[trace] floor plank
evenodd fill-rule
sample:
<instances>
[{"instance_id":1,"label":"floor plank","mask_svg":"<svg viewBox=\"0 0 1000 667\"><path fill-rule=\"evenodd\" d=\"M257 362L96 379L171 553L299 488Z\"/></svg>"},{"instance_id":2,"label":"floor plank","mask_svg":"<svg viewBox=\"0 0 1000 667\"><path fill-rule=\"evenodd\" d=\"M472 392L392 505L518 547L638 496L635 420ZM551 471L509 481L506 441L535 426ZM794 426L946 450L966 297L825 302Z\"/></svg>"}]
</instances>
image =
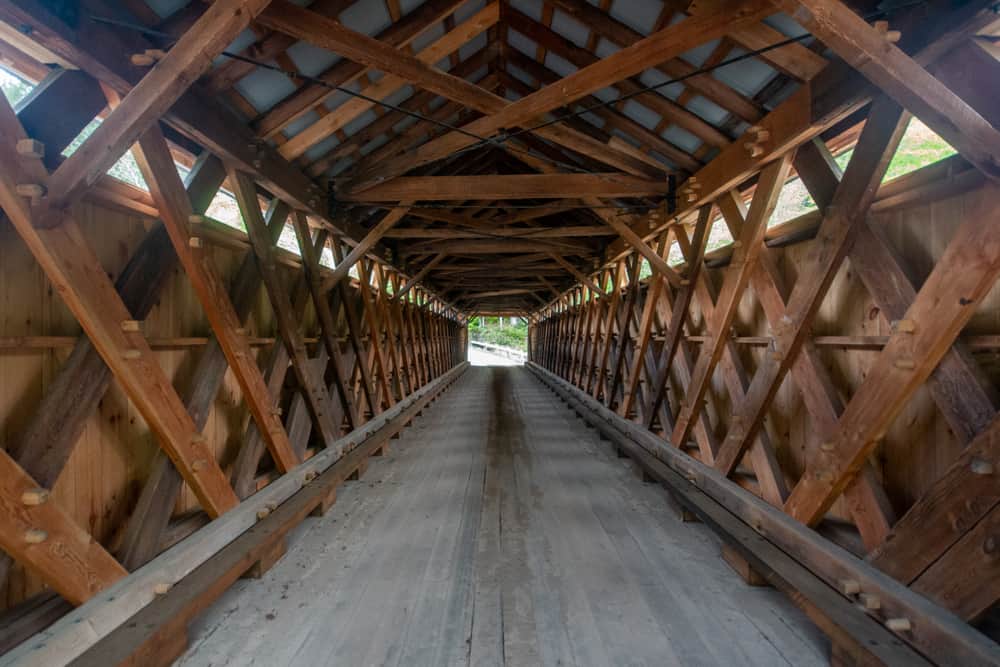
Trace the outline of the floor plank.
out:
<instances>
[{"instance_id":1,"label":"floor plank","mask_svg":"<svg viewBox=\"0 0 1000 667\"><path fill-rule=\"evenodd\" d=\"M641 482L623 459L521 367L474 367L407 429L386 457L373 459L365 478L344 485L327 516L308 520L290 537L288 555L259 580L239 582L191 627L191 649L179 660L181 665L806 665L827 663L828 646L820 633L783 596L767 588L749 588L720 560L718 539L703 525L680 523L665 490Z\"/></svg>"}]
</instances>

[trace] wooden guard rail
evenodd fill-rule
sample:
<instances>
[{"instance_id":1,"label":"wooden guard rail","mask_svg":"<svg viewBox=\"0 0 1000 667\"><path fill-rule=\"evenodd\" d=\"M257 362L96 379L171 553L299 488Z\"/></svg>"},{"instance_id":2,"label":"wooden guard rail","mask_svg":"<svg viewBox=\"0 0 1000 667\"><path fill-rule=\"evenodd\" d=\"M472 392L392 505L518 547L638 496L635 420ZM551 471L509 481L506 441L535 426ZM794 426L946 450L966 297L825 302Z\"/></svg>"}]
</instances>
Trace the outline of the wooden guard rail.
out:
<instances>
[{"instance_id":1,"label":"wooden guard rail","mask_svg":"<svg viewBox=\"0 0 1000 667\"><path fill-rule=\"evenodd\" d=\"M465 371L469 363L464 361L250 497L229 512L94 597L45 630L0 658L0 666L83 664L169 664L186 647L186 624L280 542L284 535L315 509L337 486L365 465L366 461Z\"/></svg>"},{"instance_id":2,"label":"wooden guard rail","mask_svg":"<svg viewBox=\"0 0 1000 667\"><path fill-rule=\"evenodd\" d=\"M1000 647L956 616L822 537L720 474L674 447L640 425L624 419L555 374L530 361L525 365L584 419L623 450L745 557L772 585L786 593L843 649L868 652L887 664L1000 664ZM880 609L867 610L856 601L861 594L878 597ZM910 630L893 632L888 628L900 619L907 619Z\"/></svg>"}]
</instances>

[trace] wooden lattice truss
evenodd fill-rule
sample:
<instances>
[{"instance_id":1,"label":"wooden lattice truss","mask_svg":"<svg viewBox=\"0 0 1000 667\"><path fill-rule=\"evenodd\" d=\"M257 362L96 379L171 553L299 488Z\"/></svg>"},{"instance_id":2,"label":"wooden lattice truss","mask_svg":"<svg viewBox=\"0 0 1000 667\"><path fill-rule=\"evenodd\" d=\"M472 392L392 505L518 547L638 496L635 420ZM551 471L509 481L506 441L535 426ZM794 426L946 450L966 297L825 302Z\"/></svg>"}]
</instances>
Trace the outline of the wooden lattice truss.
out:
<instances>
[{"instance_id":1,"label":"wooden lattice truss","mask_svg":"<svg viewBox=\"0 0 1000 667\"><path fill-rule=\"evenodd\" d=\"M0 20L19 29L6 36L2 57L43 82L18 112L0 102L0 206L86 331L20 440L0 456L3 499L19 511L0 513L0 543L7 554L32 566L63 599L78 605L157 554L182 482L194 489L208 518L223 515L251 493L265 451L280 474L302 462L311 432L328 445L453 368L462 358L460 321L471 312L532 313L531 359L684 448L693 437L699 457L729 475L746 459L765 498L805 524L815 525L843 494L874 564L968 619L1000 598L997 558L982 558L997 523L995 403L956 337L1000 272L995 95L986 83L963 80L960 57L984 23L983 3L920 5L872 26L839 0L666 3L647 36L584 0L551 0L537 21L505 3L491 2L458 21L459 0L429 0L405 15L389 0L390 25L372 37L334 20L353 4L344 0L317 0L307 10L281 0L196 1L163 22L137 0L111 8L95 0L70 17L42 0L1 0ZM919 291L866 218L910 112L940 134L985 178L980 199ZM152 427L163 449L113 557L46 496L113 376ZM904 517L892 517L867 457L908 397L926 381L954 432L968 444L959 461ZM846 405L837 398L810 338L810 324L834 275L846 256L895 327L874 368ZM140 324L177 259L196 292L215 335L185 392L175 390L153 358ZM764 241L767 221L793 166L822 210L813 251L794 286L783 286ZM161 218L117 282L111 283L73 218L73 205L87 196ZM776 391L790 371L824 445L789 490L762 422ZM235 374L253 418L230 477L208 453L201 431L226 369ZM238 91L238 84L268 62L288 73L299 69L289 51L300 40L343 56L262 113ZM202 214L224 181L239 203L252 247L228 291L205 250L219 232ZM717 39L702 68L749 49L779 74L751 98L679 57ZM772 332L768 353L753 372L743 365L730 327L748 286L757 294ZM261 369L247 345L245 322L261 284L277 317L278 340ZM736 239L718 294L702 272L708 231L718 210ZM659 117L651 128L613 104L544 125L551 115L593 106L608 87L635 98ZM133 150L150 191L130 189L104 175L127 150ZM724 424L711 424L703 406L717 369L735 409ZM865 119L857 149L841 178L828 147ZM791 43L762 20L783 10L819 40ZM554 31L555 9L574 17L589 29L584 45ZM639 75L651 70L682 83L676 99L645 89ZM310 357L300 327L307 306L315 310L321 345ZM212 63L248 26L256 37L242 58ZM298 237L301 260L278 251L275 240L289 220ZM671 174L681 182L680 212L668 218L662 205ZM97 115L103 123L69 158L58 154ZM713 124L688 107L700 95L727 113ZM354 86L364 95L331 107L332 86ZM690 312L696 307L703 321L699 350L691 348ZM688 151L663 135L674 126L698 140ZM290 370L298 391L284 412L278 398ZM413 92L392 111L375 104L408 86ZM534 41L534 57L511 46L511 30ZM685 265L668 266L665 253L674 241L684 250ZM576 68L564 77L546 65L548 52ZM96 16L154 27L155 34L92 19ZM417 37L441 23L442 35L416 50ZM672 375L683 385L681 400L666 400ZM484 34L487 45L465 58L460 51ZM329 271L318 260L328 246L338 265ZM330 207L324 182L331 177L339 208ZM176 174L175 159L192 167L186 183ZM640 289L641 257L654 276ZM601 39L621 49L598 57ZM294 263L294 285L278 266ZM49 61L78 67L47 72Z\"/></svg>"}]
</instances>

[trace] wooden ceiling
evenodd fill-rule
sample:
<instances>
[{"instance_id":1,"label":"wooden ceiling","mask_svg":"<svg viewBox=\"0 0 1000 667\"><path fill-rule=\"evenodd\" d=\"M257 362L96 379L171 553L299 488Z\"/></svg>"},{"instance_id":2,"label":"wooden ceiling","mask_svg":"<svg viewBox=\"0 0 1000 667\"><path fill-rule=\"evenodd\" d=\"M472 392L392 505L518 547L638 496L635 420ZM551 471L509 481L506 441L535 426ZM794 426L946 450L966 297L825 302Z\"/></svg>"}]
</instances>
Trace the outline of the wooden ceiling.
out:
<instances>
[{"instance_id":1,"label":"wooden ceiling","mask_svg":"<svg viewBox=\"0 0 1000 667\"><path fill-rule=\"evenodd\" d=\"M806 33L770 3L748 2L726 8L710 2L554 0L542 3L471 0L316 0L304 8L276 0L228 48L242 58L219 56L200 84L202 89L238 112L257 137L319 182L332 179L337 215L358 222L355 232L379 229L378 251L464 312L526 313L537 309L599 267L620 232L610 221L621 213L629 226L664 206L670 174L682 184L803 83L817 75L828 64L812 36L753 56L748 54ZM205 4L129 1L130 19L172 35L179 34L204 11ZM737 58L736 62L706 73L698 73ZM678 79L653 91L646 88Z\"/></svg>"}]
</instances>

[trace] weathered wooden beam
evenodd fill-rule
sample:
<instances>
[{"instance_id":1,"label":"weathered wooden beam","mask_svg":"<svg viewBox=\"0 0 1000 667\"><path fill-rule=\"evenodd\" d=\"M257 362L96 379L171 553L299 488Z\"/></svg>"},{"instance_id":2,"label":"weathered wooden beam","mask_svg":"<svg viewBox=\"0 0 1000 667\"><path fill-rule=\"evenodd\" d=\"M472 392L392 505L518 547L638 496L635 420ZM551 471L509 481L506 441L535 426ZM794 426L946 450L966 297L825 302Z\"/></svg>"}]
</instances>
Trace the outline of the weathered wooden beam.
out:
<instances>
[{"instance_id":1,"label":"weathered wooden beam","mask_svg":"<svg viewBox=\"0 0 1000 667\"><path fill-rule=\"evenodd\" d=\"M369 347L372 371L381 399L390 407L394 406L396 399L390 385L390 377L385 350L383 346L380 322L371 288L371 268L366 261L362 259L358 272L359 276L359 293L362 306L362 314L369 331Z\"/></svg>"},{"instance_id":2,"label":"weathered wooden beam","mask_svg":"<svg viewBox=\"0 0 1000 667\"><path fill-rule=\"evenodd\" d=\"M703 494L712 501L700 506L711 511L702 516L735 517L750 527L742 544L769 542L785 555L822 580L822 586L797 586L789 588L789 592L827 595L830 589L841 590L845 581L855 582L861 592L877 596L881 603L880 617L871 619L857 609L854 602L838 595L839 619L846 637L855 636L859 623L869 623L869 631L881 633L888 630L879 618L908 618L916 631L885 634L876 643L860 642L890 664L901 659L905 664L925 657L934 662L994 662L998 645L958 617L841 549L753 494L744 490L709 466L702 464L653 434L623 419L539 365L530 362L527 367L583 414L587 420L617 444L629 447L631 456L638 458L647 469L658 469L657 479L664 480L669 469L674 471L670 488L692 500L691 491ZM813 597L819 608L829 610L830 606Z\"/></svg>"},{"instance_id":3,"label":"weathered wooden beam","mask_svg":"<svg viewBox=\"0 0 1000 667\"><path fill-rule=\"evenodd\" d=\"M614 230L630 245L649 262L652 269L665 278L672 284L679 287L683 284L683 278L667 262L636 233L628 223L625 216L613 211L597 208L595 212L608 226Z\"/></svg>"},{"instance_id":4,"label":"weathered wooden beam","mask_svg":"<svg viewBox=\"0 0 1000 667\"><path fill-rule=\"evenodd\" d=\"M213 154L242 170L256 174L267 190L299 209L308 211L331 228L353 239L363 239L364 231L350 220L329 218L320 187L298 168L290 164L260 140L236 114L195 89L189 89L168 110L162 119ZM0 20L30 32L32 40L44 46L121 94L128 93L148 71L130 64L129 55L157 46L133 32L125 31L94 21L82 21L71 26L39 0L0 0ZM385 249L376 247L372 252L381 253Z\"/></svg>"},{"instance_id":5,"label":"weathered wooden beam","mask_svg":"<svg viewBox=\"0 0 1000 667\"><path fill-rule=\"evenodd\" d=\"M294 136L279 147L279 153L287 159L294 159L306 152L310 147L322 141L374 106L372 101L387 98L406 85L406 81L397 76L389 74L361 91L365 98L357 97L348 100ZM432 66L443 58L454 52L497 23L500 14L498 1L494 0L455 29L451 30L416 54L418 60Z\"/></svg>"},{"instance_id":6,"label":"weathered wooden beam","mask_svg":"<svg viewBox=\"0 0 1000 667\"><path fill-rule=\"evenodd\" d=\"M447 253L439 253L424 265L414 276L410 278L394 296L395 300L402 300L405 295L416 285L426 278L433 269L442 261L447 257Z\"/></svg>"},{"instance_id":7,"label":"weathered wooden beam","mask_svg":"<svg viewBox=\"0 0 1000 667\"><path fill-rule=\"evenodd\" d=\"M996 552L997 531L1000 527L1000 507L994 503L993 508L988 512L936 561L912 583L913 589L949 609L961 617L971 621L979 617L992 608L1000 597L1000 564L995 556ZM997 500L995 479L986 498L981 499L985 505L990 497Z\"/></svg>"},{"instance_id":8,"label":"weathered wooden beam","mask_svg":"<svg viewBox=\"0 0 1000 667\"><path fill-rule=\"evenodd\" d=\"M58 228L46 229L36 227L29 202L18 194L17 183L47 183L47 174L40 160L18 156L15 146L25 135L12 110L5 100L0 100L0 154L8 168L0 177L0 205L92 342L193 489L205 509L212 516L218 516L236 504L236 497L167 377L159 366L142 334L123 330L123 323L134 320L75 222L63 213Z\"/></svg>"},{"instance_id":9,"label":"weathered wooden beam","mask_svg":"<svg viewBox=\"0 0 1000 667\"><path fill-rule=\"evenodd\" d=\"M183 480L167 456L159 452L153 462L125 529L122 544L117 554L123 564L130 572L149 561L159 553ZM218 340L213 337L199 356L184 394L185 405L199 430L203 430L208 421L211 410L228 368L226 357ZM229 295L238 318L244 326L256 304L261 281L253 253L248 252L238 270ZM268 211L267 224L272 240L276 241L285 223L289 208L276 199ZM259 434L255 424L251 422L241 450L253 446L253 434ZM268 381L268 387L272 395L277 395L281 388ZM218 170L220 182L225 170L219 162ZM239 497L243 497L234 481L234 489ZM277 341L271 348L282 344Z\"/></svg>"},{"instance_id":10,"label":"weathered wooden beam","mask_svg":"<svg viewBox=\"0 0 1000 667\"><path fill-rule=\"evenodd\" d=\"M337 261L332 273L324 278L322 285L322 291L327 292L343 280L348 274L350 270L371 248L375 246L384 235L404 218L408 211L408 202L401 202L399 207L391 209L363 238L342 261Z\"/></svg>"},{"instance_id":11,"label":"weathered wooden beam","mask_svg":"<svg viewBox=\"0 0 1000 667\"><path fill-rule=\"evenodd\" d=\"M494 113L508 105L504 99L487 91L472 83L443 72L404 52L399 51L363 34L355 32L336 22L282 0L275 0L269 10L260 15L259 22L340 54L354 61L385 72L483 113ZM655 175L657 171L630 156L618 153L602 143L570 130L553 126L540 130L540 135L569 145L575 150L589 154L607 164L639 175ZM523 120L528 122L534 115Z\"/></svg>"},{"instance_id":12,"label":"weathered wooden beam","mask_svg":"<svg viewBox=\"0 0 1000 667\"><path fill-rule=\"evenodd\" d=\"M656 366L658 370L653 383L649 390L648 402L643 409L649 423L666 397L667 384L674 356L682 339L690 305L695 292L695 287L703 262L710 224L713 218L714 205L705 205L699 212L699 216L691 244L692 251L685 280L680 285L673 301L673 306L665 341L661 349ZM667 428L667 424L662 424L663 429Z\"/></svg>"},{"instance_id":13,"label":"weathered wooden beam","mask_svg":"<svg viewBox=\"0 0 1000 667\"><path fill-rule=\"evenodd\" d=\"M750 1L736 9L730 8L687 20L659 31L643 40L565 78L557 86L549 86L535 93L494 111L488 116L464 126L465 131L481 137L490 137L502 128L517 127L550 111L603 88L623 78L638 74L652 65L665 61L724 33L725 29L757 21L773 12L772 6ZM387 163L359 176L356 183L358 189L369 187L385 179L395 177L415 167L444 157L473 144L477 140L465 134L452 132L423 146L412 154Z\"/></svg>"},{"instance_id":14,"label":"weathered wooden beam","mask_svg":"<svg viewBox=\"0 0 1000 667\"><path fill-rule=\"evenodd\" d=\"M255 185L248 175L229 168L229 181L249 234L261 276L268 293L275 315L276 324L289 356L296 378L306 397L316 431L328 446L340 436L340 426L332 420L330 400L324 384L314 371L309 359L303 338L300 319L295 311L283 275L278 271L274 257L274 247L270 240L257 200Z\"/></svg>"},{"instance_id":15,"label":"weathered wooden beam","mask_svg":"<svg viewBox=\"0 0 1000 667\"><path fill-rule=\"evenodd\" d=\"M355 354L355 362L360 381L361 390L364 392L369 411L373 417L383 410L382 403L378 399L378 389L372 376L370 357L365 341L365 323L362 319L363 306L361 302L360 293L349 289L346 281L340 280L335 288L340 294L340 300L345 320L348 325L348 337ZM335 238L331 238L328 244L334 257L335 263L343 262L344 257L343 248L339 241Z\"/></svg>"},{"instance_id":16,"label":"weathered wooden beam","mask_svg":"<svg viewBox=\"0 0 1000 667\"><path fill-rule=\"evenodd\" d=\"M450 15L464 0L428 0L374 36L377 40L397 49L406 49L413 40ZM256 130L262 138L269 139L321 103L332 94L329 87L317 83L310 83L302 87L293 94L282 100L264 114L255 123ZM345 58L339 61L316 77L332 86L346 86L361 76L367 71L365 66Z\"/></svg>"},{"instance_id":17,"label":"weathered wooden beam","mask_svg":"<svg viewBox=\"0 0 1000 667\"><path fill-rule=\"evenodd\" d=\"M906 128L909 118L894 101L879 97L873 104L870 114L843 178L826 212L818 234L802 267L802 276L791 292L782 321L785 325L774 332L774 344L760 364L743 403L736 410L715 465L725 475L731 474L760 427L771 402L809 333L813 319L854 238L854 233L859 225L863 224L873 199Z\"/></svg>"},{"instance_id":18,"label":"weathered wooden beam","mask_svg":"<svg viewBox=\"0 0 1000 667\"><path fill-rule=\"evenodd\" d=\"M297 212L292 219L303 260L304 273L311 294L314 307L321 326L322 339L328 355L334 382L341 405L348 418L350 429L356 428L360 423L353 397L348 388L348 380L343 363L342 354L337 336L337 328L334 316L327 299L327 293L321 288L319 270L319 253L316 253L309 226L304 214Z\"/></svg>"},{"instance_id":19,"label":"weathered wooden beam","mask_svg":"<svg viewBox=\"0 0 1000 667\"><path fill-rule=\"evenodd\" d=\"M652 110L664 119L692 134L709 145L721 147L726 145L731 141L727 136L692 112L656 91L643 92L647 85L634 78L622 78L611 86L623 95L635 95L636 102ZM601 59L590 51L579 46L514 8L506 8L504 17L509 26L548 50L570 62L578 68L587 68Z\"/></svg>"},{"instance_id":20,"label":"weathered wooden beam","mask_svg":"<svg viewBox=\"0 0 1000 667\"><path fill-rule=\"evenodd\" d=\"M785 154L765 168L761 173L749 213L741 231L733 261L726 272L712 321L709 326L711 341L701 349L692 376L692 381L677 418L670 440L678 447L685 443L693 425L693 418L701 411L712 373L722 354L725 342L730 335L730 328L742 295L748 283L752 268L763 247L763 235L787 176L791 155Z\"/></svg>"},{"instance_id":21,"label":"weathered wooden beam","mask_svg":"<svg viewBox=\"0 0 1000 667\"><path fill-rule=\"evenodd\" d=\"M309 488L327 473L331 474L325 481L341 482L378 447L404 428L415 415L462 374L468 365L462 364L451 369L441 378L411 395L391 412L338 440L333 447L317 453L294 472L280 477L238 507L210 530L200 531L180 545L162 554L149 566L118 582L108 595L98 596L88 604L67 614L48 630L47 640L27 642L0 658L0 665L39 664L45 665L68 664L80 658L105 637L110 637L108 644L125 659L137 646L125 640L115 630L145 637L162 629L161 624L129 623L129 619L147 608L159 614L160 608L150 606L157 600L172 605L176 599L157 595L154 590L157 584L167 584L171 592L203 600L219 594L225 588L217 583L228 575L233 581L252 564L247 543L258 545L270 539L274 527L298 513L303 499L314 505L320 494L308 494ZM246 561L234 570L223 568L221 574L210 561L216 555L234 556ZM108 654L99 652L100 664L119 664ZM158 656L155 649L142 658L148 663ZM96 617L105 621L99 624L88 622ZM208 570L209 578L196 577Z\"/></svg>"},{"instance_id":22,"label":"weathered wooden beam","mask_svg":"<svg viewBox=\"0 0 1000 667\"><path fill-rule=\"evenodd\" d=\"M8 443L8 452L43 488L52 488L70 456L89 417L95 412L114 376L88 338L83 335L72 344L73 348L24 429ZM57 75L37 87L29 102L21 101L18 120L32 124L32 137L46 145L46 158L64 141L68 143L92 119L85 114L101 103L95 114L106 106L106 100L97 82L79 71L64 71L70 78ZM135 320L143 320L156 302L176 259L163 225L157 225L143 240L116 280L115 287ZM223 181L224 171L220 162L206 154L197 160L188 176L187 189L197 212L203 212ZM39 104L74 110L61 113L59 122L44 122L51 112L35 108ZM0 582L4 581L11 562L5 554L0 554ZM76 102L84 113L76 113Z\"/></svg>"},{"instance_id":23,"label":"weathered wooden beam","mask_svg":"<svg viewBox=\"0 0 1000 667\"><path fill-rule=\"evenodd\" d=\"M426 176L400 177L364 190L349 190L339 195L344 201L389 202L404 200L446 201L538 198L591 197L607 198L657 196L665 195L669 189L666 180L654 181L616 173L586 174L551 174L492 175L488 179L477 176Z\"/></svg>"},{"instance_id":24,"label":"weathered wooden beam","mask_svg":"<svg viewBox=\"0 0 1000 667\"><path fill-rule=\"evenodd\" d=\"M126 575L127 571L97 542L73 520L71 516L49 497L49 490L40 487L5 451L0 450L0 501L5 509L0 514L0 547L16 560L32 571L70 603L80 605L95 594Z\"/></svg>"},{"instance_id":25,"label":"weathered wooden beam","mask_svg":"<svg viewBox=\"0 0 1000 667\"><path fill-rule=\"evenodd\" d=\"M557 263L584 285L596 294L604 295L604 290L594 283L578 269L560 255L552 252L549 256Z\"/></svg>"},{"instance_id":26,"label":"weathered wooden beam","mask_svg":"<svg viewBox=\"0 0 1000 667\"><path fill-rule=\"evenodd\" d=\"M213 60L268 4L269 0L224 0L212 4L156 65L124 98L121 103L70 157L53 173L50 183L49 206L60 209L73 202L88 187L101 178L143 133L162 116L197 78L211 66Z\"/></svg>"},{"instance_id":27,"label":"weathered wooden beam","mask_svg":"<svg viewBox=\"0 0 1000 667\"><path fill-rule=\"evenodd\" d=\"M691 76L696 69L680 57L660 63L657 67L664 75L672 79L685 77L683 83L688 88L700 94L749 123L756 123L764 114L763 108L709 74ZM552 4L620 47L626 48L643 39L644 35L613 17L607 12L583 0L555 0Z\"/></svg>"},{"instance_id":28,"label":"weathered wooden beam","mask_svg":"<svg viewBox=\"0 0 1000 667\"><path fill-rule=\"evenodd\" d=\"M78 70L57 69L50 72L17 106L18 117L28 136L41 142L44 146L45 153L44 162L49 169L54 169L62 160L61 153L80 133L85 126L100 114L107 104L105 97L98 83L86 73Z\"/></svg>"},{"instance_id":29,"label":"weathered wooden beam","mask_svg":"<svg viewBox=\"0 0 1000 667\"><path fill-rule=\"evenodd\" d=\"M191 221L193 210L159 127L155 125L140 136L134 155L156 203L175 250L196 293L242 392L243 398L266 440L271 454L279 470L285 473L299 463L276 412L278 403L270 393L246 339L241 320L228 296L226 288L212 264L212 260L200 246L200 238L193 231Z\"/></svg>"},{"instance_id":30,"label":"weathered wooden beam","mask_svg":"<svg viewBox=\"0 0 1000 667\"><path fill-rule=\"evenodd\" d=\"M887 34L870 25L839 0L788 0L782 3L791 16L835 51L847 62L906 109L921 119L989 178L1000 180L1000 132L938 79L891 42Z\"/></svg>"},{"instance_id":31,"label":"weathered wooden beam","mask_svg":"<svg viewBox=\"0 0 1000 667\"><path fill-rule=\"evenodd\" d=\"M1000 273L1000 225L997 220L1000 193L995 185L982 188L975 203L967 209L967 216L906 313L906 319L915 326L897 331L875 361L866 379L856 391L844 412L830 441L828 456L809 465L786 504L786 510L798 520L811 524L818 521L863 464L891 421L916 389L921 386L947 352L983 297L993 286Z\"/></svg>"}]
</instances>

